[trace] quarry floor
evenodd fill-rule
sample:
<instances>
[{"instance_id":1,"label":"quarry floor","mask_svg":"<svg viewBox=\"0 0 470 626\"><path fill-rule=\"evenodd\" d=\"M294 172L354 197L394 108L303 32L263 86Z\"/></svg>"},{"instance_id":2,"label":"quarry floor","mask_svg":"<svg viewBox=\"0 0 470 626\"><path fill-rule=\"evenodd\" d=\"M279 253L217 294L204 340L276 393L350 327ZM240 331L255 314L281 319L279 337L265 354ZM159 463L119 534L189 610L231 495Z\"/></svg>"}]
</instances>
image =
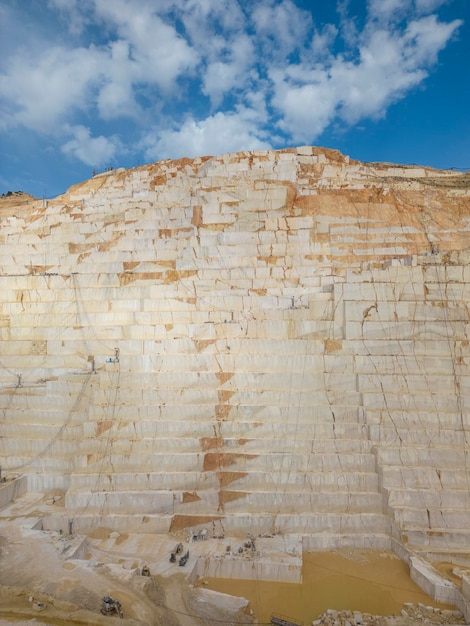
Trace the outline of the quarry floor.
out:
<instances>
[{"instance_id":1,"label":"quarry floor","mask_svg":"<svg viewBox=\"0 0 470 626\"><path fill-rule=\"evenodd\" d=\"M197 557L209 554L221 559L228 546L244 546L243 538L223 538L187 543L187 533L178 536L133 534L120 534L103 527L97 528L86 537L32 529L46 511L50 513L51 498L58 495L28 493L0 511L0 624L53 624L58 626L76 624L95 626L115 623L115 617L100 615L101 599L106 595L121 601L124 617L119 623L131 626L208 626L217 623L256 623L251 615L247 601L236 596L236 592L243 587L235 582L221 593L209 590L210 581L203 580L204 586L190 584L189 578ZM293 564L299 564L299 537L280 537L265 538L263 553L271 561L291 559ZM190 553L188 564L184 568L169 562L169 554L179 540ZM371 624L403 626L417 622L401 617L395 619L381 618ZM358 567L366 557L361 551L348 551L347 558ZM463 623L450 614L433 623L446 624ZM393 555L383 555L384 570L388 568ZM151 577L140 575L144 564L149 566ZM267 619L260 608L256 607L258 614ZM319 615L313 613L306 625ZM60 495L54 505L61 507ZM335 580L332 585L349 583ZM276 585L265 583L275 591ZM265 548L270 543L269 553ZM426 602L424 596L418 600Z\"/></svg>"}]
</instances>

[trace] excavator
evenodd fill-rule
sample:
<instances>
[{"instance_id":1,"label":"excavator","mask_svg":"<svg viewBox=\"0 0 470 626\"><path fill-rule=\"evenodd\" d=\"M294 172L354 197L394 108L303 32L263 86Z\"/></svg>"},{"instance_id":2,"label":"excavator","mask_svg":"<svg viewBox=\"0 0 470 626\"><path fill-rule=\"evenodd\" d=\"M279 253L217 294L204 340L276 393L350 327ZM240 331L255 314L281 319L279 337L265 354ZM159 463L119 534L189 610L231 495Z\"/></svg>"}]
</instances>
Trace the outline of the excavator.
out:
<instances>
[{"instance_id":1,"label":"excavator","mask_svg":"<svg viewBox=\"0 0 470 626\"><path fill-rule=\"evenodd\" d=\"M101 614L108 616L112 616L117 614L123 620L123 613L121 605L119 601L112 599L109 595L102 598Z\"/></svg>"}]
</instances>

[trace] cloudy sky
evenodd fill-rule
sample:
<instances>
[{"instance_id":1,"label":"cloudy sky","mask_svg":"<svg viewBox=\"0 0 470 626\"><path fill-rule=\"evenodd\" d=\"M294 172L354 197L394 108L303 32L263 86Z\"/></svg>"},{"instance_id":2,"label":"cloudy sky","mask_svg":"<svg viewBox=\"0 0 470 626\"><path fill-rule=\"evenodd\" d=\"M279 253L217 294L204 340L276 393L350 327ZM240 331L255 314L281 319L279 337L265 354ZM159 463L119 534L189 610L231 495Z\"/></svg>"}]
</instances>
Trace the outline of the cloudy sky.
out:
<instances>
[{"instance_id":1,"label":"cloudy sky","mask_svg":"<svg viewBox=\"0 0 470 626\"><path fill-rule=\"evenodd\" d=\"M470 72L470 0L0 0L0 192L23 190L40 197L52 197L106 167L130 167L162 159L264 148L279 148L310 144L336 148L360 160L426 164L438 167L470 168Z\"/></svg>"}]
</instances>

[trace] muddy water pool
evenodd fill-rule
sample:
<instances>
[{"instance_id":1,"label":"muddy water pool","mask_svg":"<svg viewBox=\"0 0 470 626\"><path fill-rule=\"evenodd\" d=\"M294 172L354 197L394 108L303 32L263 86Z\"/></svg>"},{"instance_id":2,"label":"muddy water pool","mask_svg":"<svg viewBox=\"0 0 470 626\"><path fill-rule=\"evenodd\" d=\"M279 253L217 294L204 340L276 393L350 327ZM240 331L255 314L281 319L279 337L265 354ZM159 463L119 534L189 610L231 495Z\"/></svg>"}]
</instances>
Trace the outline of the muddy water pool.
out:
<instances>
[{"instance_id":1,"label":"muddy water pool","mask_svg":"<svg viewBox=\"0 0 470 626\"><path fill-rule=\"evenodd\" d=\"M339 610L355 610L380 615L399 614L405 602L422 603L426 605L442 608L454 608L449 605L437 603L424 593L410 578L408 567L393 553L385 551L378 552L360 551L329 552L304 553L302 575L304 581L300 584L283 583L248 580L202 578L198 584L217 591L247 598L254 613L260 622L269 622L272 613L277 612L303 621L306 625L329 608Z\"/></svg>"}]
</instances>

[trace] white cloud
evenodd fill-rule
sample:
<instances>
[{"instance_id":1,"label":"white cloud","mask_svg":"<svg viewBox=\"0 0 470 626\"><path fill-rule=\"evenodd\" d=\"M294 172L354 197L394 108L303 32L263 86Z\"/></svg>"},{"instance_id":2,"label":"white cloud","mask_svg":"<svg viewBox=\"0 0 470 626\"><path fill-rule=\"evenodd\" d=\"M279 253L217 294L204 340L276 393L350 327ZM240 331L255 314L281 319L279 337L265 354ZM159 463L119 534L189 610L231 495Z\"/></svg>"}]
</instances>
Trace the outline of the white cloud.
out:
<instances>
[{"instance_id":1,"label":"white cloud","mask_svg":"<svg viewBox=\"0 0 470 626\"><path fill-rule=\"evenodd\" d=\"M235 0L174 0L174 4L178 11L178 15L184 25L189 41L202 57L210 61L216 59L224 50L227 39L231 38L234 33L240 33L246 30L246 19L239 3Z\"/></svg>"},{"instance_id":2,"label":"white cloud","mask_svg":"<svg viewBox=\"0 0 470 626\"><path fill-rule=\"evenodd\" d=\"M256 57L256 50L253 42L247 35L242 33L236 37L230 44L227 61L216 61L208 64L203 80L202 92L209 96L213 105L217 106L222 102L224 95L231 91L242 91L249 82L256 77L252 69L254 65Z\"/></svg>"},{"instance_id":3,"label":"white cloud","mask_svg":"<svg viewBox=\"0 0 470 626\"><path fill-rule=\"evenodd\" d=\"M421 13L429 13L437 9L446 4L448 4L449 0L415 0L416 4L416 9Z\"/></svg>"},{"instance_id":4,"label":"white cloud","mask_svg":"<svg viewBox=\"0 0 470 626\"><path fill-rule=\"evenodd\" d=\"M355 61L347 61L340 55L329 59L328 64L318 66L305 63L270 71L274 87L273 103L280 115L279 126L296 141L313 141L336 117L350 125L365 117L377 118L384 115L388 106L399 99L410 89L420 84L426 77L430 68L436 61L438 52L442 49L461 23L458 19L450 23L440 23L433 14L410 22L405 31L388 30L383 27L374 29L369 26L364 34L358 57Z\"/></svg>"},{"instance_id":5,"label":"white cloud","mask_svg":"<svg viewBox=\"0 0 470 626\"><path fill-rule=\"evenodd\" d=\"M395 38L385 31L378 31L372 34L370 41L361 50L359 63L352 65L338 63L332 72L332 79L338 94L339 117L351 124L365 117L379 117L383 115L388 105L400 97L403 92L420 83L426 77L426 72L418 67L413 63L406 63L406 48L402 40Z\"/></svg>"},{"instance_id":6,"label":"white cloud","mask_svg":"<svg viewBox=\"0 0 470 626\"><path fill-rule=\"evenodd\" d=\"M188 117L180 127L170 130L157 131L153 134L149 134L142 142L146 157L150 159L179 158L184 156L193 157L199 155L211 155L235 151L261 149L267 149L272 147L266 136L260 129L259 115L255 110L241 107L239 111L228 113L219 112L201 121L195 121L192 117Z\"/></svg>"},{"instance_id":7,"label":"white cloud","mask_svg":"<svg viewBox=\"0 0 470 626\"><path fill-rule=\"evenodd\" d=\"M119 40L109 44L109 55L102 67L103 84L100 88L97 95L97 104L100 117L104 120L108 120L124 116L134 117L140 115L140 108L136 101L134 96L133 81L135 61L131 59L130 45L127 41Z\"/></svg>"},{"instance_id":8,"label":"white cloud","mask_svg":"<svg viewBox=\"0 0 470 626\"><path fill-rule=\"evenodd\" d=\"M136 91L140 85L153 86L168 89L175 85L176 79L195 65L197 56L173 28L164 23L151 9L151 5L143 5L144 11L135 11L135 3L128 0L114 0L112 4L96 0L97 19L107 19L107 27L123 37L98 46L91 44L86 47L68 47L63 44L50 45L46 41L42 41L42 49L32 56L26 47L19 48L9 59L3 61L3 69L0 73L0 89L4 95L2 122L4 128L19 124L42 133L60 134L60 127L78 112L90 112L97 106L100 119L107 120L126 115L137 118L141 113L135 99ZM50 0L50 4L74 14L79 10L77 4L68 4L60 0ZM91 5L84 3L88 11Z\"/></svg>"},{"instance_id":9,"label":"white cloud","mask_svg":"<svg viewBox=\"0 0 470 626\"><path fill-rule=\"evenodd\" d=\"M270 75L275 87L272 103L280 113L281 117L279 127L296 141L300 141L304 137L313 138L319 135L327 127L335 113L338 102L338 96L325 70L318 70L315 76L310 75L310 80L306 81L301 84L287 72L273 70Z\"/></svg>"},{"instance_id":10,"label":"white cloud","mask_svg":"<svg viewBox=\"0 0 470 626\"><path fill-rule=\"evenodd\" d=\"M177 32L175 27L166 23L152 8L154 4L145 2L137 4L131 0L115 0L111 3L107 0L96 0L96 14L99 19L104 20L108 28L114 28L121 39L128 42L134 62L133 69L133 79L136 83L141 82L152 83L167 90L173 86L175 81L178 77L194 68L198 59L198 54Z\"/></svg>"},{"instance_id":11,"label":"white cloud","mask_svg":"<svg viewBox=\"0 0 470 626\"><path fill-rule=\"evenodd\" d=\"M112 162L117 154L123 151L123 147L119 138L115 136L107 137L102 136L92 137L90 129L80 125L69 127L70 133L74 136L61 147L64 154L75 157L84 163L91 166L100 166Z\"/></svg>"},{"instance_id":12,"label":"white cloud","mask_svg":"<svg viewBox=\"0 0 470 626\"><path fill-rule=\"evenodd\" d=\"M313 58L316 60L328 59L331 55L331 50L333 49L334 43L338 35L338 29L332 24L327 24L320 30L316 30L313 35L311 40L310 49L313 54Z\"/></svg>"},{"instance_id":13,"label":"white cloud","mask_svg":"<svg viewBox=\"0 0 470 626\"><path fill-rule=\"evenodd\" d=\"M412 0L368 0L368 8L369 16L373 18L384 19L400 19L407 10L410 10Z\"/></svg>"},{"instance_id":14,"label":"white cloud","mask_svg":"<svg viewBox=\"0 0 470 626\"><path fill-rule=\"evenodd\" d=\"M78 109L87 110L90 104L91 89L100 82L100 67L103 62L103 52L95 48L83 48L69 49L58 46L46 48L40 57L32 58L25 53L19 53L8 62L4 72L0 77L0 90L10 105L8 119L10 124L21 124L36 131L54 133L58 130L57 125L62 123L67 115Z\"/></svg>"},{"instance_id":15,"label":"white cloud","mask_svg":"<svg viewBox=\"0 0 470 626\"><path fill-rule=\"evenodd\" d=\"M277 57L287 57L303 46L312 26L312 19L310 13L299 8L290 0L283 0L279 2L272 0L265 0L254 4L252 18L255 28L257 38L269 49L272 56Z\"/></svg>"},{"instance_id":16,"label":"white cloud","mask_svg":"<svg viewBox=\"0 0 470 626\"><path fill-rule=\"evenodd\" d=\"M349 0L338 0L339 24L318 24L292 0L259 0L253 3L231 0L50 0L35 36L19 39L21 20L19 5L9 0L7 8L0 6L0 17L5 18L10 34L0 56L1 125L6 132L19 125L47 136L68 154L94 165L108 162L124 149L117 136L107 137L100 124L126 119L133 128L126 142L145 150L147 158L214 153L279 145L279 137L267 137L265 128L278 128L284 135L282 142L310 143L337 120L349 126L362 119L382 117L390 106L424 81L439 55L462 23L458 20L441 23L433 13L448 0L368 0L362 27L348 12ZM134 142L146 126L153 130L140 145ZM67 20L71 36L64 37L57 25Z\"/></svg>"},{"instance_id":17,"label":"white cloud","mask_svg":"<svg viewBox=\"0 0 470 626\"><path fill-rule=\"evenodd\" d=\"M91 4L86 0L47 0L48 7L57 10L68 31L73 35L80 35L91 18L90 13L87 9L91 8Z\"/></svg>"},{"instance_id":18,"label":"white cloud","mask_svg":"<svg viewBox=\"0 0 470 626\"><path fill-rule=\"evenodd\" d=\"M436 63L438 54L445 46L452 36L461 25L463 21L457 20L447 23L438 22L435 14L410 22L403 37L405 59L415 67L421 66L428 67Z\"/></svg>"},{"instance_id":19,"label":"white cloud","mask_svg":"<svg viewBox=\"0 0 470 626\"><path fill-rule=\"evenodd\" d=\"M407 16L414 16L419 17L430 13L438 9L449 2L449 0L368 0L368 9L369 17L376 19L388 21L397 22Z\"/></svg>"}]
</instances>

